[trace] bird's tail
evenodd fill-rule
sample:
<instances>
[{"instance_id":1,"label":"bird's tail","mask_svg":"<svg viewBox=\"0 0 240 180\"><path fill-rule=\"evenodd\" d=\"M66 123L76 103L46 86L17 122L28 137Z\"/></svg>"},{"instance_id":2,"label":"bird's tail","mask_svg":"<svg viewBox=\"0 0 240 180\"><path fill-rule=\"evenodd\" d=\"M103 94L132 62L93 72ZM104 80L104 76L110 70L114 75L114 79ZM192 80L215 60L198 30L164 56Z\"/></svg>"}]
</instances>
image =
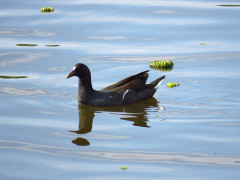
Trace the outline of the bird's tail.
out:
<instances>
[{"instance_id":1,"label":"bird's tail","mask_svg":"<svg viewBox=\"0 0 240 180\"><path fill-rule=\"evenodd\" d=\"M160 85L162 81L165 77L165 75L161 77L156 79L149 84L149 85L153 86L153 87L156 91Z\"/></svg>"}]
</instances>

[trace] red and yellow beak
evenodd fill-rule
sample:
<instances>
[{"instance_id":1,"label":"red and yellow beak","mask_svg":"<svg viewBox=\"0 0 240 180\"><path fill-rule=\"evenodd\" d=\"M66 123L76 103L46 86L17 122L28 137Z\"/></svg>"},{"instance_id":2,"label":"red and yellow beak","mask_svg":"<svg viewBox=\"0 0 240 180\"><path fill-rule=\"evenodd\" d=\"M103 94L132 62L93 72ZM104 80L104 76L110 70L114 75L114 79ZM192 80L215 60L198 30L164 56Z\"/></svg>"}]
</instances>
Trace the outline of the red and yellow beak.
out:
<instances>
[{"instance_id":1,"label":"red and yellow beak","mask_svg":"<svg viewBox=\"0 0 240 180\"><path fill-rule=\"evenodd\" d=\"M75 76L75 71L72 71L67 77L67 79L73 76Z\"/></svg>"}]
</instances>

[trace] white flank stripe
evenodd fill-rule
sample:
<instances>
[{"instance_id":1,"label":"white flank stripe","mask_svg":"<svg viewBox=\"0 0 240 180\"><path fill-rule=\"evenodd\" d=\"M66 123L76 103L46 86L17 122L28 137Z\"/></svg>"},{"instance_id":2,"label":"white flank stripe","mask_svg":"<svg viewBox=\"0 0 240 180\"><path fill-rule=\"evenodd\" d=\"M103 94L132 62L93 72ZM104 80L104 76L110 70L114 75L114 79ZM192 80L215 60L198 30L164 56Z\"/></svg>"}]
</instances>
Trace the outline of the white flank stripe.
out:
<instances>
[{"instance_id":1,"label":"white flank stripe","mask_svg":"<svg viewBox=\"0 0 240 180\"><path fill-rule=\"evenodd\" d=\"M123 102L124 100L125 96L128 92L130 90L126 90L123 95L122 100Z\"/></svg>"}]
</instances>

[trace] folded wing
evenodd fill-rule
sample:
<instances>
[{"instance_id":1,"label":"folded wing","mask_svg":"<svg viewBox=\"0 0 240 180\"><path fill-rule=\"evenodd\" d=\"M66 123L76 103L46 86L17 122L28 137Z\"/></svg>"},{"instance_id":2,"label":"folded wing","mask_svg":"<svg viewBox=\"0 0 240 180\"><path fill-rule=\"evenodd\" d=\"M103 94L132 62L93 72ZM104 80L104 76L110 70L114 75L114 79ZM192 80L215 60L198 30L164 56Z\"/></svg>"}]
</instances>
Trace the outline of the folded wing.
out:
<instances>
[{"instance_id":1,"label":"folded wing","mask_svg":"<svg viewBox=\"0 0 240 180\"><path fill-rule=\"evenodd\" d=\"M121 92L127 90L127 89L131 89L137 92L143 89L144 88L148 77L148 73L146 73L150 70L148 70L126 78L116 83L106 87L101 90L102 91L104 92L109 91Z\"/></svg>"}]
</instances>

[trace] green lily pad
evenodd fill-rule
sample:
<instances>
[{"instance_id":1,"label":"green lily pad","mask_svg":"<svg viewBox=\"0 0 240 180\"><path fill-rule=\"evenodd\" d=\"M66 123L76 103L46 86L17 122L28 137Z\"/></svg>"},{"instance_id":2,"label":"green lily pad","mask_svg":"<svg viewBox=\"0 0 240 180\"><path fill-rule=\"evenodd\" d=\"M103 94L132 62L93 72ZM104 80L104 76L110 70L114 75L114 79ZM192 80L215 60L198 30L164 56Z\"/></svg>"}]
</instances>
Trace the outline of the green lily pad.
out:
<instances>
[{"instance_id":1,"label":"green lily pad","mask_svg":"<svg viewBox=\"0 0 240 180\"><path fill-rule=\"evenodd\" d=\"M44 46L51 47L57 47L61 45L46 45Z\"/></svg>"},{"instance_id":2,"label":"green lily pad","mask_svg":"<svg viewBox=\"0 0 240 180\"><path fill-rule=\"evenodd\" d=\"M171 82L166 85L166 86L170 88L172 88L180 85L181 84Z\"/></svg>"},{"instance_id":3,"label":"green lily pad","mask_svg":"<svg viewBox=\"0 0 240 180\"><path fill-rule=\"evenodd\" d=\"M54 11L54 8L50 7L43 7L45 8L41 8L41 12L44 13L49 13Z\"/></svg>"},{"instance_id":4,"label":"green lily pad","mask_svg":"<svg viewBox=\"0 0 240 180\"><path fill-rule=\"evenodd\" d=\"M163 72L168 72L172 70L173 69L173 65L172 67L159 67L151 66L149 67L155 70L159 70Z\"/></svg>"},{"instance_id":5,"label":"green lily pad","mask_svg":"<svg viewBox=\"0 0 240 180\"><path fill-rule=\"evenodd\" d=\"M37 44L15 44L18 46L37 46Z\"/></svg>"},{"instance_id":6,"label":"green lily pad","mask_svg":"<svg viewBox=\"0 0 240 180\"><path fill-rule=\"evenodd\" d=\"M240 5L218 5L216 6L229 7L240 7Z\"/></svg>"},{"instance_id":7,"label":"green lily pad","mask_svg":"<svg viewBox=\"0 0 240 180\"><path fill-rule=\"evenodd\" d=\"M28 76L8 76L0 75L0 78L7 79L13 79L24 78L28 78Z\"/></svg>"},{"instance_id":8,"label":"green lily pad","mask_svg":"<svg viewBox=\"0 0 240 180\"><path fill-rule=\"evenodd\" d=\"M207 45L207 43L200 43L200 45Z\"/></svg>"},{"instance_id":9,"label":"green lily pad","mask_svg":"<svg viewBox=\"0 0 240 180\"><path fill-rule=\"evenodd\" d=\"M170 60L162 60L158 61L156 60L151 62L150 63L150 67L153 69L165 71L171 71L174 65L174 63Z\"/></svg>"},{"instance_id":10,"label":"green lily pad","mask_svg":"<svg viewBox=\"0 0 240 180\"><path fill-rule=\"evenodd\" d=\"M121 170L125 170L129 169L125 166L120 167Z\"/></svg>"}]
</instances>

